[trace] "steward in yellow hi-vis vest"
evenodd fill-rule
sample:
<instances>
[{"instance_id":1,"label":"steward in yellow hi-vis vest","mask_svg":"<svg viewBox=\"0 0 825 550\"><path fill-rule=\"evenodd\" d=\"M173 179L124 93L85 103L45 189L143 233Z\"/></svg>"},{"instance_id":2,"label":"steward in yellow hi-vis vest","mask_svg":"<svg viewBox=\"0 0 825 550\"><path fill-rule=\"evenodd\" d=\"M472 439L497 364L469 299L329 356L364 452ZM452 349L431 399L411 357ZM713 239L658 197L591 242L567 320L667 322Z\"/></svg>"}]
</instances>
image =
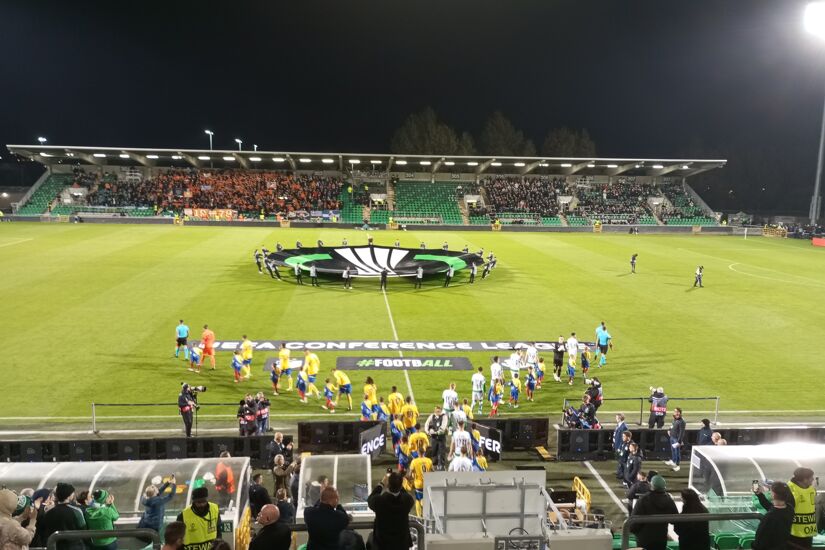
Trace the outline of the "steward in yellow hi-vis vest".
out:
<instances>
[{"instance_id":1,"label":"steward in yellow hi-vis vest","mask_svg":"<svg viewBox=\"0 0 825 550\"><path fill-rule=\"evenodd\" d=\"M210 550L213 543L219 536L220 514L218 504L208 502L208 490L204 487L200 487L192 491L192 503L178 515L177 520L182 522L186 525L183 550Z\"/></svg>"},{"instance_id":2,"label":"steward in yellow hi-vis vest","mask_svg":"<svg viewBox=\"0 0 825 550\"><path fill-rule=\"evenodd\" d=\"M815 503L816 495L816 490L813 486L814 478L814 472L808 468L797 468L794 472L793 478L788 482L788 486L794 498L794 515L791 530L791 542L804 547L811 547L812 538L817 534L816 507Z\"/></svg>"}]
</instances>

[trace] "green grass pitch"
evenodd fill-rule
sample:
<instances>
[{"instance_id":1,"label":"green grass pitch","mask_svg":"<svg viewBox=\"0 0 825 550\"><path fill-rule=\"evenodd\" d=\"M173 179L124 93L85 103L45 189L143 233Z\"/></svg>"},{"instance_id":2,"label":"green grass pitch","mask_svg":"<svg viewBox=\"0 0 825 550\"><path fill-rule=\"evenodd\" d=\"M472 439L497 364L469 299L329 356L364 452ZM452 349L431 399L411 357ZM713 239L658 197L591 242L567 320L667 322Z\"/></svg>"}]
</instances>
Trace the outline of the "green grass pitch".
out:
<instances>
[{"instance_id":1,"label":"green grass pitch","mask_svg":"<svg viewBox=\"0 0 825 550\"><path fill-rule=\"evenodd\" d=\"M662 385L671 396L720 396L723 410L823 410L824 368L818 355L825 318L825 252L803 241L713 236L652 236L491 232L375 231L376 244L391 244L398 236L404 246L416 247L422 239L435 248L447 239L451 248L493 251L500 261L491 278L469 285L462 271L448 290L434 279L417 292L408 281L390 280L387 298L400 340L547 340L576 331L581 339L591 339L597 323L605 319L616 343L607 368L597 371L608 397L644 395L649 385ZM253 380L240 385L233 384L229 352L218 353L218 370L197 376L172 357L176 322L185 318L196 337L207 322L220 340L237 340L246 332L253 340L394 339L387 307L376 280L355 280L355 291L345 292L337 279L318 288L294 286L290 276L281 284L257 273L251 250L280 241L289 248L296 241L365 244L367 233L355 230L192 227L0 223L0 286L3 312L0 322L4 398L0 402L0 426L17 426L27 418L89 416L91 402L173 402L183 380L208 385L205 401L235 402L247 391L269 390L269 380L260 367L266 353L256 353ZM460 396L469 396L469 371L441 372L409 372L414 395L423 414L430 411L450 381L456 381ZM523 403L518 414L558 416L563 397L579 398L583 385L554 384L551 377L534 403ZM373 375L383 396L395 384L406 394L406 381L402 372L352 371L356 411L365 375ZM325 415L317 401L302 405L294 393L273 397L273 415ZM464 354L489 375L490 352ZM693 271L699 263L705 265L705 289L692 289ZM321 381L334 364L335 353L321 353ZM639 253L638 274L629 275L629 257ZM159 414L139 409L123 409L121 415ZM688 420L698 419L686 408Z\"/></svg>"}]
</instances>

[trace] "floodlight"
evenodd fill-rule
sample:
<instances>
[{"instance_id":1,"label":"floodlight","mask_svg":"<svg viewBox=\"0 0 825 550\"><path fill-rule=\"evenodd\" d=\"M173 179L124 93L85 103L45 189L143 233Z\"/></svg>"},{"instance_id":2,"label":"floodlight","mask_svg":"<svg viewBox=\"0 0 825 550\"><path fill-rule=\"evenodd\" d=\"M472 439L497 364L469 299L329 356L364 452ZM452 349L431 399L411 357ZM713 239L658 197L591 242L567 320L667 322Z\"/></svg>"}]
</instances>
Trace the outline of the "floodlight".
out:
<instances>
[{"instance_id":1,"label":"floodlight","mask_svg":"<svg viewBox=\"0 0 825 550\"><path fill-rule=\"evenodd\" d=\"M542 167L547 167L550 165L547 163L540 163L539 166Z\"/></svg>"},{"instance_id":2,"label":"floodlight","mask_svg":"<svg viewBox=\"0 0 825 550\"><path fill-rule=\"evenodd\" d=\"M231 156L224 156L223 155L222 160L227 161L234 161L235 159L235 157Z\"/></svg>"},{"instance_id":3,"label":"floodlight","mask_svg":"<svg viewBox=\"0 0 825 550\"><path fill-rule=\"evenodd\" d=\"M40 152L39 154L44 157L51 157L54 156L50 154L45 152ZM96 154L95 156L97 156Z\"/></svg>"},{"instance_id":4,"label":"floodlight","mask_svg":"<svg viewBox=\"0 0 825 550\"><path fill-rule=\"evenodd\" d=\"M235 138L234 141L238 144L242 144L242 140L238 138Z\"/></svg>"},{"instance_id":5,"label":"floodlight","mask_svg":"<svg viewBox=\"0 0 825 550\"><path fill-rule=\"evenodd\" d=\"M249 160L253 162L259 162L262 160L261 157L253 156L254 157L249 157Z\"/></svg>"},{"instance_id":6,"label":"floodlight","mask_svg":"<svg viewBox=\"0 0 825 550\"><path fill-rule=\"evenodd\" d=\"M147 159L152 159L154 160L159 158L160 157L156 154L148 154L150 155L146 155Z\"/></svg>"},{"instance_id":7,"label":"floodlight","mask_svg":"<svg viewBox=\"0 0 825 550\"><path fill-rule=\"evenodd\" d=\"M210 160L210 158L209 156L201 155L203 156L198 156L198 159L201 160Z\"/></svg>"},{"instance_id":8,"label":"floodlight","mask_svg":"<svg viewBox=\"0 0 825 550\"><path fill-rule=\"evenodd\" d=\"M423 160L418 163L422 166L429 166L432 164L431 161L425 160Z\"/></svg>"},{"instance_id":9,"label":"floodlight","mask_svg":"<svg viewBox=\"0 0 825 550\"><path fill-rule=\"evenodd\" d=\"M502 166L502 163L500 162L491 162L490 165L494 167L498 167Z\"/></svg>"},{"instance_id":10,"label":"floodlight","mask_svg":"<svg viewBox=\"0 0 825 550\"><path fill-rule=\"evenodd\" d=\"M358 159L349 159L349 163L354 165L356 164L360 164L361 161Z\"/></svg>"},{"instance_id":11,"label":"floodlight","mask_svg":"<svg viewBox=\"0 0 825 550\"><path fill-rule=\"evenodd\" d=\"M310 158L302 157L303 158L299 158L299 162L304 163L310 163L311 161L311 159Z\"/></svg>"},{"instance_id":12,"label":"floodlight","mask_svg":"<svg viewBox=\"0 0 825 550\"><path fill-rule=\"evenodd\" d=\"M562 163L560 166L563 168L570 168L572 167L572 163Z\"/></svg>"},{"instance_id":13,"label":"floodlight","mask_svg":"<svg viewBox=\"0 0 825 550\"><path fill-rule=\"evenodd\" d=\"M825 38L825 2L811 2L806 6L804 14L804 27L808 32L821 38Z\"/></svg>"},{"instance_id":14,"label":"floodlight","mask_svg":"<svg viewBox=\"0 0 825 550\"><path fill-rule=\"evenodd\" d=\"M605 167L613 169L618 168L618 165L616 164L609 164Z\"/></svg>"},{"instance_id":15,"label":"floodlight","mask_svg":"<svg viewBox=\"0 0 825 550\"><path fill-rule=\"evenodd\" d=\"M382 161L380 160L371 160L370 163L374 165L377 165L382 163Z\"/></svg>"},{"instance_id":16,"label":"floodlight","mask_svg":"<svg viewBox=\"0 0 825 550\"><path fill-rule=\"evenodd\" d=\"M128 154L124 153L122 153L118 156L123 159L127 159L130 158Z\"/></svg>"},{"instance_id":17,"label":"floodlight","mask_svg":"<svg viewBox=\"0 0 825 550\"><path fill-rule=\"evenodd\" d=\"M588 166L586 167L591 168L595 168L595 164L591 163L590 163L586 165Z\"/></svg>"},{"instance_id":18,"label":"floodlight","mask_svg":"<svg viewBox=\"0 0 825 550\"><path fill-rule=\"evenodd\" d=\"M93 156L97 158L105 158L106 156L106 154L104 153L94 153Z\"/></svg>"},{"instance_id":19,"label":"floodlight","mask_svg":"<svg viewBox=\"0 0 825 550\"><path fill-rule=\"evenodd\" d=\"M636 164L635 167L637 169L641 167L641 166L640 164Z\"/></svg>"},{"instance_id":20,"label":"floodlight","mask_svg":"<svg viewBox=\"0 0 825 550\"><path fill-rule=\"evenodd\" d=\"M525 165L525 163L523 162L515 162L513 165L513 166L518 167L524 167Z\"/></svg>"},{"instance_id":21,"label":"floodlight","mask_svg":"<svg viewBox=\"0 0 825 550\"><path fill-rule=\"evenodd\" d=\"M402 165L402 166L407 164L407 161L405 160L397 160L395 164Z\"/></svg>"},{"instance_id":22,"label":"floodlight","mask_svg":"<svg viewBox=\"0 0 825 550\"><path fill-rule=\"evenodd\" d=\"M689 169L689 166L687 165L682 165L681 169L685 170Z\"/></svg>"},{"instance_id":23,"label":"floodlight","mask_svg":"<svg viewBox=\"0 0 825 550\"><path fill-rule=\"evenodd\" d=\"M663 167L663 165L661 164L655 164L651 166L653 167L651 168L656 169L662 169Z\"/></svg>"},{"instance_id":24,"label":"floodlight","mask_svg":"<svg viewBox=\"0 0 825 550\"><path fill-rule=\"evenodd\" d=\"M443 163L447 166L454 166L455 164L455 162L453 161L446 161Z\"/></svg>"},{"instance_id":25,"label":"floodlight","mask_svg":"<svg viewBox=\"0 0 825 550\"><path fill-rule=\"evenodd\" d=\"M478 166L478 162L474 161L470 161L466 163L468 164L466 165L471 166Z\"/></svg>"},{"instance_id":26,"label":"floodlight","mask_svg":"<svg viewBox=\"0 0 825 550\"><path fill-rule=\"evenodd\" d=\"M69 157L73 157L74 155L74 153L72 152L68 152L67 155Z\"/></svg>"},{"instance_id":27,"label":"floodlight","mask_svg":"<svg viewBox=\"0 0 825 550\"><path fill-rule=\"evenodd\" d=\"M1 196L3 197L1 198L8 198L8 196L9 196L7 192L3 192Z\"/></svg>"},{"instance_id":28,"label":"floodlight","mask_svg":"<svg viewBox=\"0 0 825 550\"><path fill-rule=\"evenodd\" d=\"M330 164L334 163L334 159L328 158L323 158L322 161L322 163L326 164Z\"/></svg>"},{"instance_id":29,"label":"floodlight","mask_svg":"<svg viewBox=\"0 0 825 550\"><path fill-rule=\"evenodd\" d=\"M204 133L210 136L213 136L214 134L215 133L209 130L205 130Z\"/></svg>"},{"instance_id":30,"label":"floodlight","mask_svg":"<svg viewBox=\"0 0 825 550\"><path fill-rule=\"evenodd\" d=\"M173 155L170 157L174 160L181 160L182 158L182 156L180 155Z\"/></svg>"},{"instance_id":31,"label":"floodlight","mask_svg":"<svg viewBox=\"0 0 825 550\"><path fill-rule=\"evenodd\" d=\"M285 158L281 157L273 157L272 161L280 163L285 162Z\"/></svg>"},{"instance_id":32,"label":"floodlight","mask_svg":"<svg viewBox=\"0 0 825 550\"><path fill-rule=\"evenodd\" d=\"M41 145L47 142L47 138L43 137L38 137L37 140Z\"/></svg>"}]
</instances>

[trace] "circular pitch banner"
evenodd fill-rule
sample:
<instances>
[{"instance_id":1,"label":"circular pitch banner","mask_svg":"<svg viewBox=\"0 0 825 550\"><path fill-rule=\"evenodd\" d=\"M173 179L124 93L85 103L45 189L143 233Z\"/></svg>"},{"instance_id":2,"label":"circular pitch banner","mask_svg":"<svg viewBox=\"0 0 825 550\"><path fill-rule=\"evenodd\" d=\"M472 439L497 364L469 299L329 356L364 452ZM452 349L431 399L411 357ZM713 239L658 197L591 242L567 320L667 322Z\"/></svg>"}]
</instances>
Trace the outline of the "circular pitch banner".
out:
<instances>
[{"instance_id":1,"label":"circular pitch banner","mask_svg":"<svg viewBox=\"0 0 825 550\"><path fill-rule=\"evenodd\" d=\"M330 274L341 275L348 266L355 277L378 277L385 268L389 277L414 277L419 266L425 275L433 275L446 272L451 265L455 271L467 268L474 263L478 266L484 265L483 259L476 254L457 251L446 251L439 249L416 249L375 246L343 246L339 247L311 247L296 249L287 249L269 254L268 258L277 265L292 268L297 265L306 272L314 264L319 274Z\"/></svg>"}]
</instances>

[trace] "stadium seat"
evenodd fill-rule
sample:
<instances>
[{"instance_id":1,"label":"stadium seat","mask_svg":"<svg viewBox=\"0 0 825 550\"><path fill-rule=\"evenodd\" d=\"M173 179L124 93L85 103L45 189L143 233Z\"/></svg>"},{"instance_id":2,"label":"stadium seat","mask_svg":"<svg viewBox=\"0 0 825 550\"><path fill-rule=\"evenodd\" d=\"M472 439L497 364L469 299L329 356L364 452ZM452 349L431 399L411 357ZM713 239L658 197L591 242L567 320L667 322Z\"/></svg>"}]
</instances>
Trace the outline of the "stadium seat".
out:
<instances>
[{"instance_id":1,"label":"stadium seat","mask_svg":"<svg viewBox=\"0 0 825 550\"><path fill-rule=\"evenodd\" d=\"M396 184L395 197L395 210L391 215L402 223L413 224L420 224L427 223L431 220L440 220L440 223L455 225L463 224L461 213L458 204L459 198L457 188L463 183L444 182L400 181Z\"/></svg>"},{"instance_id":2,"label":"stadium seat","mask_svg":"<svg viewBox=\"0 0 825 550\"><path fill-rule=\"evenodd\" d=\"M751 549L755 537L754 534L749 534L745 535L741 535L739 539L739 547L742 549Z\"/></svg>"},{"instance_id":3,"label":"stadium seat","mask_svg":"<svg viewBox=\"0 0 825 550\"><path fill-rule=\"evenodd\" d=\"M738 550L740 539L739 535L728 533L718 533L714 535L713 548L717 550Z\"/></svg>"}]
</instances>

